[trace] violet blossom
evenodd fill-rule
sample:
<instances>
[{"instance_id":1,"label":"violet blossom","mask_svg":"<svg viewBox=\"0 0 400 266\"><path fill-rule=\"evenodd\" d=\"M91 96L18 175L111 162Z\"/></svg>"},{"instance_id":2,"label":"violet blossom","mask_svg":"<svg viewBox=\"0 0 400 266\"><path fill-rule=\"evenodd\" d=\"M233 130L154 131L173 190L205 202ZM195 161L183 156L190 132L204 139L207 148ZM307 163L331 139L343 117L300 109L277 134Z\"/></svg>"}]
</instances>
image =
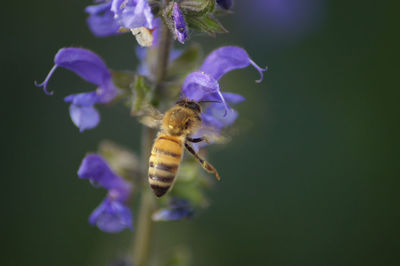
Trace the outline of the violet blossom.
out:
<instances>
[{"instance_id":1,"label":"violet blossom","mask_svg":"<svg viewBox=\"0 0 400 266\"><path fill-rule=\"evenodd\" d=\"M87 20L89 27L93 34L99 37L103 37L117 34L120 26L114 18L114 13L110 10L112 2L108 2L96 5L92 5L85 8L85 13L86 11L90 15Z\"/></svg>"},{"instance_id":2,"label":"violet blossom","mask_svg":"<svg viewBox=\"0 0 400 266\"><path fill-rule=\"evenodd\" d=\"M127 228L132 230L132 214L130 209L126 204L130 196L132 187L130 183L126 181L121 177L115 174L108 165L106 161L100 156L96 154L89 154L84 158L78 171L78 177L85 179L89 179L93 185L103 187L108 190L108 194L101 204L93 211L89 218L89 222L91 225L95 225L104 232L115 233L119 232Z\"/></svg>"},{"instance_id":3,"label":"violet blossom","mask_svg":"<svg viewBox=\"0 0 400 266\"><path fill-rule=\"evenodd\" d=\"M78 48L62 48L56 53L54 60L55 65L52 68L44 81L40 84L35 83L36 86L43 87L46 94L51 94L54 92L48 92L47 87L48 83L55 70L59 67L62 67L72 71L87 81L97 85L98 87L95 91L83 93L73 94L65 97L64 101L71 103L69 110L71 118L74 124L82 131L93 128L99 123L100 119L99 113L93 106L98 103L106 104L113 100L118 94L118 90L113 83L111 74L107 67L100 57L94 53L86 49Z\"/></svg>"},{"instance_id":4,"label":"violet blossom","mask_svg":"<svg viewBox=\"0 0 400 266\"><path fill-rule=\"evenodd\" d=\"M199 71L191 73L187 76L182 88L182 96L198 102L205 101L213 101L214 103L209 104L202 115L204 124L220 129L233 123L237 117L237 113L230 108L228 104L235 104L245 100L241 95L230 93L222 93L219 85L219 81L223 75L235 69L239 69L247 67L251 65L257 69L261 78L255 82L261 82L263 78L263 72L267 70L262 68L252 61L244 49L233 46L225 46L213 51L205 60Z\"/></svg>"},{"instance_id":5,"label":"violet blossom","mask_svg":"<svg viewBox=\"0 0 400 266\"><path fill-rule=\"evenodd\" d=\"M174 2L173 7L172 13L172 17L174 24L174 31L175 37L179 42L183 44L187 38L188 36L188 29L183 15L176 2Z\"/></svg>"},{"instance_id":6,"label":"violet blossom","mask_svg":"<svg viewBox=\"0 0 400 266\"><path fill-rule=\"evenodd\" d=\"M178 220L186 218L191 218L194 214L194 210L189 201L182 199L174 198L170 200L170 201L167 208L164 208L159 210L154 213L152 217L153 221L169 221Z\"/></svg>"},{"instance_id":7,"label":"violet blossom","mask_svg":"<svg viewBox=\"0 0 400 266\"><path fill-rule=\"evenodd\" d=\"M140 27L144 27L149 29L153 29L153 21L154 17L151 11L151 8L146 0L112 0L111 10L114 14L114 17L121 27L129 29L132 29Z\"/></svg>"},{"instance_id":8,"label":"violet blossom","mask_svg":"<svg viewBox=\"0 0 400 266\"><path fill-rule=\"evenodd\" d=\"M112 0L110 1L101 1L102 3L95 5L88 6L85 10L89 15L87 20L89 27L93 33L95 35L99 37L114 35L120 32L120 29L127 29L131 30L143 27L149 30L154 30L154 17L151 11L151 8L146 0Z\"/></svg>"}]
</instances>

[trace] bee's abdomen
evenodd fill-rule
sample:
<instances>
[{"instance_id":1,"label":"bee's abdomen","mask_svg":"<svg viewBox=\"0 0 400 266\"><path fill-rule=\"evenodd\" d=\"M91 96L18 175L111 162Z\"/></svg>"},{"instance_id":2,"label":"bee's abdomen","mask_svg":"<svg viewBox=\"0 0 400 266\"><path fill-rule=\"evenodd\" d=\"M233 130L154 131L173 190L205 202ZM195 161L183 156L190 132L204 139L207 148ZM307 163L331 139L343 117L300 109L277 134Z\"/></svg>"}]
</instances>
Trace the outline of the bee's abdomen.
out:
<instances>
[{"instance_id":1,"label":"bee's abdomen","mask_svg":"<svg viewBox=\"0 0 400 266\"><path fill-rule=\"evenodd\" d=\"M165 136L159 136L155 141L153 147L150 158L149 165L149 173L148 177L149 183L154 193L158 198L164 195L172 185L176 175L182 156L183 148L183 144L181 140L177 137Z\"/></svg>"}]
</instances>

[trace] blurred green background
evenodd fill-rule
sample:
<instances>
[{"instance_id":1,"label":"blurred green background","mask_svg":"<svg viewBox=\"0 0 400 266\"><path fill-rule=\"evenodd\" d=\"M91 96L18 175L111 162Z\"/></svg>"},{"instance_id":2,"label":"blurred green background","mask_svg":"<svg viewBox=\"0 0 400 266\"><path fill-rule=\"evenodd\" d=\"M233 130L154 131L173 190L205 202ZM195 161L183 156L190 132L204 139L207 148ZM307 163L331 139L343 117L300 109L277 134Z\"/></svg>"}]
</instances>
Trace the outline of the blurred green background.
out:
<instances>
[{"instance_id":1,"label":"blurred green background","mask_svg":"<svg viewBox=\"0 0 400 266\"><path fill-rule=\"evenodd\" d=\"M192 40L204 44L206 53L221 45L232 44L244 47L258 64L270 66L263 83L256 85L257 73L252 69L232 72L222 79L222 87L226 90L242 93L248 100L238 106L240 131L225 148L212 147L210 160L219 170L223 179L210 194L212 205L193 220L158 224L155 229L154 250L156 256L166 256L168 248L178 246L188 250L193 265L283 265L400 265L399 194L399 81L399 21L395 1L287 1L292 8L287 18L295 19L290 23L279 23L279 11L271 11L263 17L263 8L256 7L263 1L238 1L234 7L235 14L221 18L231 34L221 35L214 39L192 32ZM77 178L76 171L86 151L95 151L101 139L111 139L134 150L139 148L140 127L123 106L100 107L102 120L98 128L80 134L71 121L63 97L69 94L95 88L69 71L58 70L48 87L56 91L51 98L33 85L34 80L41 81L52 66L54 55L60 47L73 46L89 48L101 55L110 67L116 69L134 69L137 63L134 52L135 40L129 35L99 39L90 33L85 23L86 15L83 10L91 1L27 0L3 2L1 54L3 105L2 141L3 151L1 239L2 247L1 265L104 265L129 251L131 241L129 231L114 235L105 234L87 223L88 216L104 197L106 191L93 189L88 183Z\"/></svg>"}]
</instances>

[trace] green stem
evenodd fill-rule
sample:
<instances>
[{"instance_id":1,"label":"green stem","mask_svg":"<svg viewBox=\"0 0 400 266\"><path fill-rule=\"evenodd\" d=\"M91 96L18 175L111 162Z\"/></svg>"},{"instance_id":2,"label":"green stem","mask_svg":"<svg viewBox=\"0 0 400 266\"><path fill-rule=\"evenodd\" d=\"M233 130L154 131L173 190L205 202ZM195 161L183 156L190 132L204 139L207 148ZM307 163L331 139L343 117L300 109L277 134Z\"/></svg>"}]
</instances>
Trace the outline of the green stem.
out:
<instances>
[{"instance_id":1,"label":"green stem","mask_svg":"<svg viewBox=\"0 0 400 266\"><path fill-rule=\"evenodd\" d=\"M154 210L154 196L150 190L147 182L143 182L142 187L142 193L138 216L138 221L134 241L133 260L137 266L143 266L147 265L149 255L151 238L152 232L152 214ZM152 145L156 132L155 130L147 127L143 127L142 132L142 139L141 137L142 144L141 169L141 173L147 173L148 169L148 162ZM143 179L147 181L147 175L143 174Z\"/></svg>"},{"instance_id":2,"label":"green stem","mask_svg":"<svg viewBox=\"0 0 400 266\"><path fill-rule=\"evenodd\" d=\"M171 33L166 25L163 25L163 28L161 32L161 37L159 49L157 55L157 66L154 72L155 80L153 102L159 103L164 98L162 94L162 84L166 77L169 60L171 47L171 43L172 37Z\"/></svg>"},{"instance_id":3,"label":"green stem","mask_svg":"<svg viewBox=\"0 0 400 266\"><path fill-rule=\"evenodd\" d=\"M150 189L147 181L148 163L153 142L156 135L157 131L144 126L142 132L141 171L143 178L141 201L139 206L138 221L136 228L136 233L134 239L133 260L136 266L147 266L150 253L153 223L152 218L152 214L154 211L155 199L153 194ZM156 101L160 101L161 91L161 85L165 78L167 70L171 46L171 42L172 36L167 26L163 25L161 36L160 45L158 49L157 60L157 67L155 70L154 96Z\"/></svg>"}]
</instances>

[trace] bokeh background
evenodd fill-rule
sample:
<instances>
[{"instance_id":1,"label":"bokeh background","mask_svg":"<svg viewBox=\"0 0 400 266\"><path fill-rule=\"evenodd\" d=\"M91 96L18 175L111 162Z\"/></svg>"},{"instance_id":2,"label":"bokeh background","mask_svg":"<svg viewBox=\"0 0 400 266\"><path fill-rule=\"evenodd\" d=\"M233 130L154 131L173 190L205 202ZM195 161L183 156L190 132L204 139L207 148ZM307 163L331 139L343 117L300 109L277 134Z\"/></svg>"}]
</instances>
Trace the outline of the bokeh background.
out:
<instances>
[{"instance_id":1,"label":"bokeh background","mask_svg":"<svg viewBox=\"0 0 400 266\"><path fill-rule=\"evenodd\" d=\"M263 83L256 85L257 73L252 69L233 72L222 79L223 89L242 93L248 100L239 105L238 133L226 147L210 148L210 159L224 178L210 193L212 204L207 210L200 212L194 220L158 224L155 229L154 250L156 256L165 256L169 248L179 246L195 266L206 265L283 265L400 265L399 196L399 59L399 21L395 1L261 0L242 1L237 0L232 15L221 18L230 33L213 39L193 32L191 41L203 43L205 53L221 45L232 44L244 47L258 64L270 66ZM22 0L3 2L1 46L2 105L2 162L1 265L75 265L105 265L130 251L130 235L128 231L115 235L104 234L87 223L88 216L104 197L104 190L94 190L88 182L77 179L76 171L86 151L95 151L101 139L109 139L135 150L139 149L140 127L123 106L100 107L102 121L97 128L81 134L70 121L67 104L62 101L65 95L95 88L70 72L59 70L48 86L56 91L51 98L32 85L34 80L41 81L52 66L53 57L59 48L69 46L89 48L101 55L110 67L116 69L134 69L137 63L134 52L135 40L129 35L99 39L90 33L85 23L84 7L90 4L90 0L78 1L49 0L33 1Z\"/></svg>"}]
</instances>

